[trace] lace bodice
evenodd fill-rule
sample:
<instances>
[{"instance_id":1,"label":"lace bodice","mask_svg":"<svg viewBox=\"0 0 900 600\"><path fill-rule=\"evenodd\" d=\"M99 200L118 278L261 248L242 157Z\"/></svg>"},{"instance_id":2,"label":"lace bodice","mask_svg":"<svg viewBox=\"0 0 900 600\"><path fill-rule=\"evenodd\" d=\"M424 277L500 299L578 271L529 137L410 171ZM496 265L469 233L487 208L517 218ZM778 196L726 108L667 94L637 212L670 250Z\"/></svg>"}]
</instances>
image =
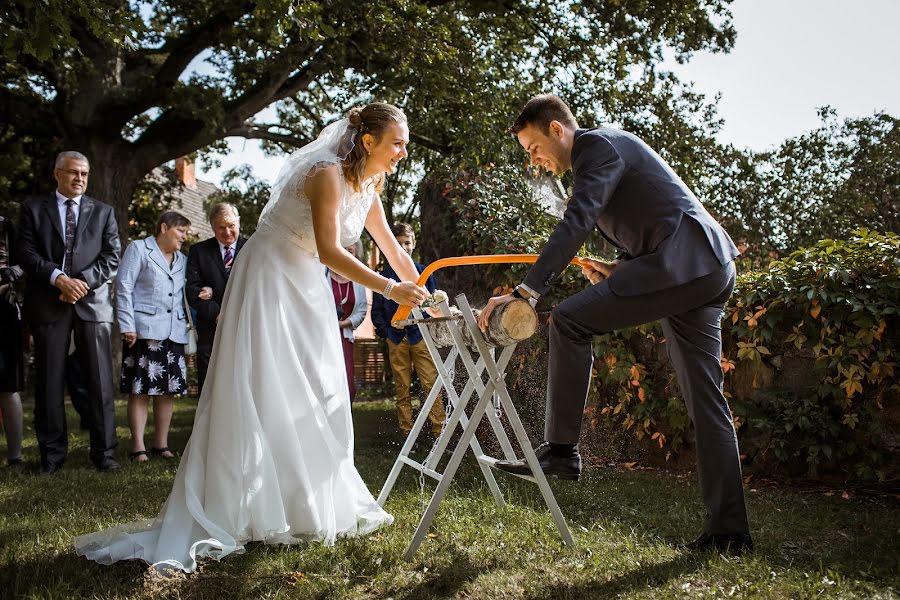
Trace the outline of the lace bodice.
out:
<instances>
[{"instance_id":1,"label":"lace bodice","mask_svg":"<svg viewBox=\"0 0 900 600\"><path fill-rule=\"evenodd\" d=\"M317 255L310 202L303 192L302 185L298 185L295 194L283 194L270 210L260 218L258 229L268 228L277 232L305 250ZM355 192L349 184L342 178L342 193L339 211L340 238L342 246L346 247L353 244L360 238L369 209L376 193L370 185L362 192Z\"/></svg>"}]
</instances>

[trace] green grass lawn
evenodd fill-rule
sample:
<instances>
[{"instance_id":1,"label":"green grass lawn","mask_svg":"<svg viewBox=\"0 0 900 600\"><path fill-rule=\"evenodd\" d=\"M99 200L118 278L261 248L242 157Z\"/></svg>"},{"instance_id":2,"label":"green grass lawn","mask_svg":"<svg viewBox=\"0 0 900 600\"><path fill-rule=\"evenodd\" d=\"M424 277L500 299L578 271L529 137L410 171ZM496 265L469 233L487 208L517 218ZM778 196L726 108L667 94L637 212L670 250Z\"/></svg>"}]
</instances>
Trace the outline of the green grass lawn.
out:
<instances>
[{"instance_id":1,"label":"green grass lawn","mask_svg":"<svg viewBox=\"0 0 900 600\"><path fill-rule=\"evenodd\" d=\"M894 598L900 591L900 510L894 500L829 496L776 487L753 487L747 493L757 553L745 558L729 558L710 553L688 554L675 549L673 543L698 534L702 517L694 478L657 471L588 467L581 483L551 482L579 546L573 550L563 546L535 485L498 475L509 506L498 510L474 463L467 460L442 504L432 531L410 564L401 559L434 485L429 481L424 496L412 471L406 468L386 505L396 518L394 526L360 539L343 539L330 549L317 544L289 547L249 544L246 554L202 562L197 574L164 580L151 576L142 562L100 566L73 554L72 537L125 522L155 516L166 498L175 472L175 464L156 458L143 466L126 461L128 429L119 427L121 471L102 475L88 465L86 433L75 431L70 434L70 456L63 470L49 478L0 468L0 598L422 598L516 598L535 599L596 598ZM387 402L355 404L357 466L376 495L395 458L393 409ZM194 402L178 401L170 443L176 450L184 447L192 425ZM27 430L26 458L34 466L38 461L33 432ZM118 422L125 424L124 402L118 402Z\"/></svg>"}]
</instances>

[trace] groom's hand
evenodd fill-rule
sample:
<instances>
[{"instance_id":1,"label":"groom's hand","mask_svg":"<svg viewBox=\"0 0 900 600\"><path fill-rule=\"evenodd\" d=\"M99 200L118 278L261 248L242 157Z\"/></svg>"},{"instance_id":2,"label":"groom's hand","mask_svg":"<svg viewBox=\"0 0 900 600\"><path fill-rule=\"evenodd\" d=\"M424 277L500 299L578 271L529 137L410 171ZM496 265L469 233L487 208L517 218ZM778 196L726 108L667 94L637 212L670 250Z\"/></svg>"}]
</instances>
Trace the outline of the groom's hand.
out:
<instances>
[{"instance_id":1,"label":"groom's hand","mask_svg":"<svg viewBox=\"0 0 900 600\"><path fill-rule=\"evenodd\" d=\"M481 312L478 318L478 326L482 331L486 331L489 321L490 314L498 307L510 302L516 298L511 294L507 294L501 296L491 297Z\"/></svg>"},{"instance_id":2,"label":"groom's hand","mask_svg":"<svg viewBox=\"0 0 900 600\"><path fill-rule=\"evenodd\" d=\"M582 258L580 262L583 274L594 286L610 276L618 265L618 261L608 262L598 260L590 258Z\"/></svg>"}]
</instances>

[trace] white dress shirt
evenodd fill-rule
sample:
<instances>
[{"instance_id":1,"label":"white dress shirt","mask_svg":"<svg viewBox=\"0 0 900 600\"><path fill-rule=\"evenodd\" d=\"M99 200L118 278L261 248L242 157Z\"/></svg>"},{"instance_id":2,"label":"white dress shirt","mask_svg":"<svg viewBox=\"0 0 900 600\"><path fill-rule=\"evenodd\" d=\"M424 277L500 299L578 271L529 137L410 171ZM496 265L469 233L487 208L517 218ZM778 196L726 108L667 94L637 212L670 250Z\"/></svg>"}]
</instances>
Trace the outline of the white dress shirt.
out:
<instances>
[{"instance_id":1,"label":"white dress shirt","mask_svg":"<svg viewBox=\"0 0 900 600\"><path fill-rule=\"evenodd\" d=\"M69 199L57 190L55 193L57 199L57 203L63 235L65 237L66 227L66 217L67 207L65 203ZM63 256L63 261L59 269L55 269L51 274L50 281L51 285L55 285L55 282L59 275L63 274L63 270L65 267L65 252ZM79 195L71 198L75 203L74 208L76 227L80 216L80 203L83 196Z\"/></svg>"}]
</instances>

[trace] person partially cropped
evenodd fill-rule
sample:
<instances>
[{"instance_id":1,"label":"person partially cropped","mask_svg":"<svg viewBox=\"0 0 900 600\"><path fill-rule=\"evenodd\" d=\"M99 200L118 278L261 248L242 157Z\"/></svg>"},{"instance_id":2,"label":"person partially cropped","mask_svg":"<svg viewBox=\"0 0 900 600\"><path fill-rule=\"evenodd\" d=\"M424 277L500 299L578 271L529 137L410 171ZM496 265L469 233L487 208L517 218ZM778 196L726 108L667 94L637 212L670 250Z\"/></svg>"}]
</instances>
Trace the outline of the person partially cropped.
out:
<instances>
[{"instance_id":1,"label":"person partially cropped","mask_svg":"<svg viewBox=\"0 0 900 600\"><path fill-rule=\"evenodd\" d=\"M327 269L327 280L333 294L341 339L350 398L351 403L355 398L356 393L354 359L354 330L360 326L365 318L368 308L368 303L365 287L345 277L334 271ZM354 244L344 248L360 261L363 261L363 244L358 240Z\"/></svg>"},{"instance_id":2,"label":"person partially cropped","mask_svg":"<svg viewBox=\"0 0 900 600\"><path fill-rule=\"evenodd\" d=\"M20 391L24 389L24 357L20 301L16 283L24 276L24 271L15 263L14 252L16 241L16 230L13 224L0 216L0 328L3 332L0 344L0 412L7 444L7 453L6 462L9 467L22 468L23 412Z\"/></svg>"}]
</instances>

